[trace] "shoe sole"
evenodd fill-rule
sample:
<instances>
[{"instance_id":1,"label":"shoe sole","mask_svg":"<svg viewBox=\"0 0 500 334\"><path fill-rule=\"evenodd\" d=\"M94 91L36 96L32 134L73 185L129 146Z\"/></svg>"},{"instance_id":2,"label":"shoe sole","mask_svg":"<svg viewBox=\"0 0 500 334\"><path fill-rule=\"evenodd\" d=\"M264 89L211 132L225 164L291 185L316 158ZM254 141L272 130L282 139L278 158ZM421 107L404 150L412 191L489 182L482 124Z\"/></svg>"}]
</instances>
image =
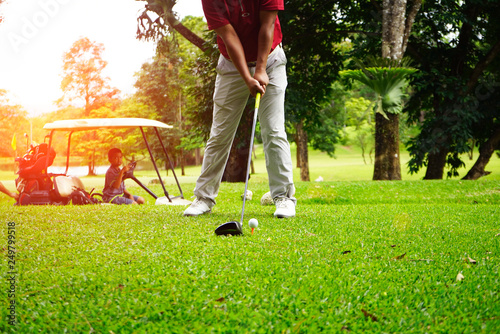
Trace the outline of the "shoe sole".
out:
<instances>
[{"instance_id":1,"label":"shoe sole","mask_svg":"<svg viewBox=\"0 0 500 334\"><path fill-rule=\"evenodd\" d=\"M284 215L280 214L278 215L274 215L275 217L280 218L291 218L296 216L294 215Z\"/></svg>"},{"instance_id":2,"label":"shoe sole","mask_svg":"<svg viewBox=\"0 0 500 334\"><path fill-rule=\"evenodd\" d=\"M211 213L211 210L198 214L183 214L183 216L188 217L193 217L202 216L200 215Z\"/></svg>"}]
</instances>

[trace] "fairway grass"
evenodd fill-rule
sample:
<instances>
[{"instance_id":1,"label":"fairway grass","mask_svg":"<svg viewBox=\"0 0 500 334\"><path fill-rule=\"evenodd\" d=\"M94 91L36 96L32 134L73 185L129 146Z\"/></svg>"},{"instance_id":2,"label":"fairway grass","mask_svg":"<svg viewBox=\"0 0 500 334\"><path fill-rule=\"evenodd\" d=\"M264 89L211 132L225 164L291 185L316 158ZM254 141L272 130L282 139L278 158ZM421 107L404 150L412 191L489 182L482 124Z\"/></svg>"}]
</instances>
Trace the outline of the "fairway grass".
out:
<instances>
[{"instance_id":1,"label":"fairway grass","mask_svg":"<svg viewBox=\"0 0 500 334\"><path fill-rule=\"evenodd\" d=\"M381 332L394 333L492 333L500 331L500 291L499 287L500 245L500 182L495 180L463 181L414 181L384 182L362 181L297 182L297 217L283 220L273 218L274 207L260 205L259 199L269 189L263 177L252 175L249 187L254 193L254 200L247 202L243 237L216 237L213 230L220 224L239 219L243 184L223 184L212 214L199 217L182 217L184 207L154 206L151 198L138 186L130 190L147 198L148 204L141 206L45 206L13 207L11 199L0 197L2 268L0 332L39 333L335 333ZM15 224L15 302L16 326L8 325L8 303L7 234L9 221ZM258 218L259 226L252 236L247 224L250 218ZM187 198L192 195L193 183L182 183ZM156 185L151 187L157 194L162 189Z\"/></svg>"}]
</instances>

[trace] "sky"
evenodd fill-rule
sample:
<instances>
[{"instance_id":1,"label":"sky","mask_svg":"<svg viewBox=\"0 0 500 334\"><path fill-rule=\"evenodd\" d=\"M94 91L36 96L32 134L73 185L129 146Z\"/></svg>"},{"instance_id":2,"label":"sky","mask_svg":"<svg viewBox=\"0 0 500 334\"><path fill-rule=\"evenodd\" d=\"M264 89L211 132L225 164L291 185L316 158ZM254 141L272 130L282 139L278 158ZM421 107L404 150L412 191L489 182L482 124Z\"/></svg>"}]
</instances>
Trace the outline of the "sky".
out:
<instances>
[{"instance_id":1,"label":"sky","mask_svg":"<svg viewBox=\"0 0 500 334\"><path fill-rule=\"evenodd\" d=\"M4 17L4 21L0 25L0 89L7 89L10 103L22 105L31 117L57 110L53 102L62 96L60 85L62 77L63 54L68 51L73 43L81 37L87 37L92 41L104 44L103 59L109 63L103 74L110 78L110 85L119 89L124 97L134 92L134 73L140 70L142 64L150 60L154 54L155 46L153 42L138 41L135 37L137 28L137 17L144 7L145 1L125 0L8 0L0 6L0 12ZM188 15L203 16L201 0L177 0L174 10L182 17Z\"/></svg>"}]
</instances>

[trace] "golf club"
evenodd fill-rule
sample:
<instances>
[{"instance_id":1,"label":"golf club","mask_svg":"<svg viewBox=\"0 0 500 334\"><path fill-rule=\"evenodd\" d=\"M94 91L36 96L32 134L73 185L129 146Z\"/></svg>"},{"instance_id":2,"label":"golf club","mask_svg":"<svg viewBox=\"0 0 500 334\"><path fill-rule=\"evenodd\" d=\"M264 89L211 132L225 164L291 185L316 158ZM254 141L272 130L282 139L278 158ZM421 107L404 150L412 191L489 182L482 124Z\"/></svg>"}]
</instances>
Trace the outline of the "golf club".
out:
<instances>
[{"instance_id":1,"label":"golf club","mask_svg":"<svg viewBox=\"0 0 500 334\"><path fill-rule=\"evenodd\" d=\"M243 224L245 206L247 190L251 164L252 150L256 125L261 94L257 93L255 101L255 106L253 122L251 133L248 161L247 164L247 168L245 185L245 189L243 198L243 202L240 222L235 221L231 221L221 225L215 230L215 235L238 235L243 234L242 228Z\"/></svg>"}]
</instances>

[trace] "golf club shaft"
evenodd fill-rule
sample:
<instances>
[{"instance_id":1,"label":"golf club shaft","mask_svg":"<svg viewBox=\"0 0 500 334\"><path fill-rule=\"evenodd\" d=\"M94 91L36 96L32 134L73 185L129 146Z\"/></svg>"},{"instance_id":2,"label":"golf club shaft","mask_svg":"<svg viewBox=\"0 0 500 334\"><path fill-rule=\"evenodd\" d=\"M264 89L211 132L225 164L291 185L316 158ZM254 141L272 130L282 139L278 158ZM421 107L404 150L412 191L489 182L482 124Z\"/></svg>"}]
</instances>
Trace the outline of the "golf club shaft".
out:
<instances>
[{"instance_id":1,"label":"golf club shaft","mask_svg":"<svg viewBox=\"0 0 500 334\"><path fill-rule=\"evenodd\" d=\"M253 122L252 126L250 143L249 150L247 165L246 179L245 184L245 188L243 198L243 202L241 214L240 227L244 226L243 225L245 206L247 192L248 186L249 175L250 173L252 153L254 138L255 131L258 115L258 111L260 103L260 99L261 95L260 93L257 93L255 101L255 106Z\"/></svg>"}]
</instances>

